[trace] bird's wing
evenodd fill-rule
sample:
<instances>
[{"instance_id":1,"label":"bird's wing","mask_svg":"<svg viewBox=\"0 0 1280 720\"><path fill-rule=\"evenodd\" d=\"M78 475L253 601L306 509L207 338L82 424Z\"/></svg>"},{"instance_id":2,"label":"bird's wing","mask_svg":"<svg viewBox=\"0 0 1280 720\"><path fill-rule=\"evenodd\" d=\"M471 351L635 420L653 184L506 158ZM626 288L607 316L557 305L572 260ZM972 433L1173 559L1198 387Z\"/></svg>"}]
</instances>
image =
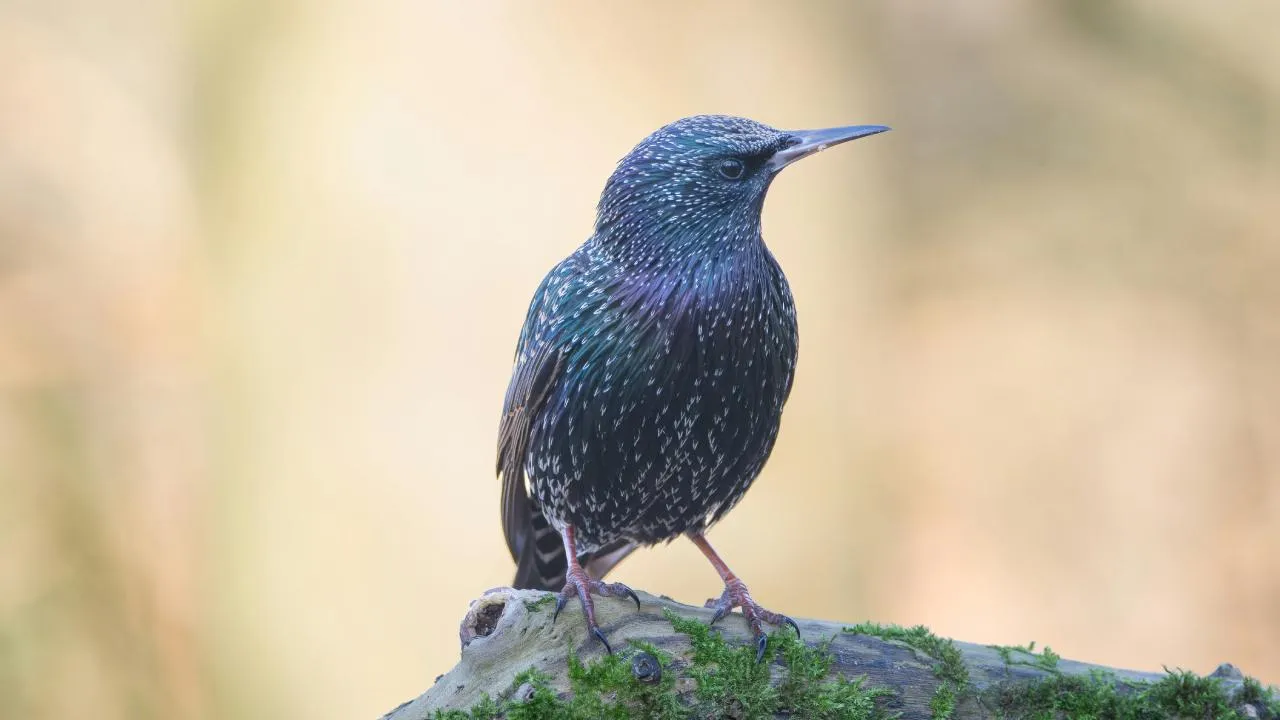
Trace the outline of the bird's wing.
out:
<instances>
[{"instance_id":1,"label":"bird's wing","mask_svg":"<svg viewBox=\"0 0 1280 720\"><path fill-rule=\"evenodd\" d=\"M524 463L532 423L542 408L563 367L563 356L559 353L548 353L543 357L527 364L531 369L522 374L518 368L513 383L517 402L510 404L500 425L499 436L498 471L503 480L502 505L504 532L509 550L518 565L512 587L551 590L559 590L565 582L567 559L560 534L550 523L529 494L525 481ZM600 579L636 548L629 540L618 540L590 553L582 553L579 559L592 577Z\"/></svg>"},{"instance_id":2,"label":"bird's wing","mask_svg":"<svg viewBox=\"0 0 1280 720\"><path fill-rule=\"evenodd\" d=\"M542 351L517 363L498 432L497 472L502 477L502 512L504 533L508 547L519 568L518 577L539 575L551 582L564 571L556 566L563 565L563 551L558 533L550 525L530 497L525 482L525 463L532 426L560 374L563 364L562 354L554 351ZM536 573L540 566L546 573Z\"/></svg>"},{"instance_id":3,"label":"bird's wing","mask_svg":"<svg viewBox=\"0 0 1280 720\"><path fill-rule=\"evenodd\" d=\"M497 471L502 479L502 510L504 533L509 550L517 565L513 587L559 590L565 580L567 561L560 533L553 527L529 493L525 473L531 431L562 375L569 348L556 341L557 332L542 323L556 315L551 300L580 274L571 255L549 274L534 296L520 337L512 379L508 389L498 436ZM619 539L590 553L580 553L579 560L595 578L600 578L634 549L634 543Z\"/></svg>"}]
</instances>

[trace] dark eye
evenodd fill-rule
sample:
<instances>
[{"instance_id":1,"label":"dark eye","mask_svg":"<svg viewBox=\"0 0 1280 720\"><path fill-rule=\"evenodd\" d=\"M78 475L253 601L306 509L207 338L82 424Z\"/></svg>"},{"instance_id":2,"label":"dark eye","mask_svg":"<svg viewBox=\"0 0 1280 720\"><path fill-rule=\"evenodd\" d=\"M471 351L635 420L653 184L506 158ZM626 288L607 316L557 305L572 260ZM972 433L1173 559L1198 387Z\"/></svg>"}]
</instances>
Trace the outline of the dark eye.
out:
<instances>
[{"instance_id":1,"label":"dark eye","mask_svg":"<svg viewBox=\"0 0 1280 720\"><path fill-rule=\"evenodd\" d=\"M725 178L731 180L736 180L741 178L745 171L745 166L742 161L734 158L729 158L721 161L718 166L719 173Z\"/></svg>"}]
</instances>

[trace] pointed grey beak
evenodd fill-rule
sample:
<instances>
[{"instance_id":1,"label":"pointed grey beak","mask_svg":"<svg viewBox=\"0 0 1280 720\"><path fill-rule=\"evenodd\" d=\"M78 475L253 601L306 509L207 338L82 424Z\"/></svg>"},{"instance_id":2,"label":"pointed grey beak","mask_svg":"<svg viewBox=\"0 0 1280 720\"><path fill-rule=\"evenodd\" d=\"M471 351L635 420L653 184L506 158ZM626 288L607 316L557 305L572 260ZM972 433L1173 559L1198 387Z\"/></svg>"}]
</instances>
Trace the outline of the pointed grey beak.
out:
<instances>
[{"instance_id":1,"label":"pointed grey beak","mask_svg":"<svg viewBox=\"0 0 1280 720\"><path fill-rule=\"evenodd\" d=\"M788 133L791 137L789 143L774 154L767 165L775 172L798 160L821 151L834 145L890 130L888 126L874 125L851 126L813 130L792 131Z\"/></svg>"}]
</instances>

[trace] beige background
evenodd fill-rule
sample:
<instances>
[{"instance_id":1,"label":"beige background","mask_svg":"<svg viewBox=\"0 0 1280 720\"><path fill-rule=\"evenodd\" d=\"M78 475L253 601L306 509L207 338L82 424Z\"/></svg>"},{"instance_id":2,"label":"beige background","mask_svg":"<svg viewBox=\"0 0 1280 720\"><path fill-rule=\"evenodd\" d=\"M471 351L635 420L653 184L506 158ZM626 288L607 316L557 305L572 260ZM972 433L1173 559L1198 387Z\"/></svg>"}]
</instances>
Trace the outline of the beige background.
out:
<instances>
[{"instance_id":1,"label":"beige background","mask_svg":"<svg viewBox=\"0 0 1280 720\"><path fill-rule=\"evenodd\" d=\"M456 659L456 624L471 597L510 578L493 473L494 434L518 324L541 274L589 233L595 198L614 162L647 132L681 115L726 111L789 127L886 122L896 130L806 161L775 184L765 213L766 236L791 278L801 313L801 366L776 454L755 489L711 537L764 604L800 616L927 624L942 634L984 642L1048 644L1067 656L1151 670L1166 664L1206 672L1227 659L1275 683L1280 676L1280 62L1280 4L1258 0L802 3L432 3L413 0L318 1L0 0L0 716L127 718L373 717L422 690ZM695 603L717 591L716 575L687 542L638 553L614 577Z\"/></svg>"}]
</instances>

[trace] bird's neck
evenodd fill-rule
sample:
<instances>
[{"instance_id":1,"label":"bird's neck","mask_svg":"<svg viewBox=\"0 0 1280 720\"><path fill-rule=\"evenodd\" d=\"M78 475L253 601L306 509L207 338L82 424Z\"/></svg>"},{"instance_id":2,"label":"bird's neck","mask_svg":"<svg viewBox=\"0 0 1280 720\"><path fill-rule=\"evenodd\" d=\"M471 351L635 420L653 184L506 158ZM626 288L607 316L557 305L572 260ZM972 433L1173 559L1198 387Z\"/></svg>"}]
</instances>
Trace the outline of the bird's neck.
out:
<instances>
[{"instance_id":1,"label":"bird's neck","mask_svg":"<svg viewBox=\"0 0 1280 720\"><path fill-rule=\"evenodd\" d=\"M668 237L656 246L645 239L596 235L583 247L591 266L603 272L619 297L632 297L646 307L682 315L695 315L710 308L734 307L744 311L763 303L785 315L791 302L785 276L767 248L757 224L747 233L674 238Z\"/></svg>"},{"instance_id":2,"label":"bird's neck","mask_svg":"<svg viewBox=\"0 0 1280 720\"><path fill-rule=\"evenodd\" d=\"M705 272L709 269L750 266L768 262L768 253L762 237L759 215L744 218L729 216L707 220L690 220L678 217L648 219L644 222L619 222L599 225L587 245L592 253L606 258L619 269L629 272L676 274Z\"/></svg>"}]
</instances>

